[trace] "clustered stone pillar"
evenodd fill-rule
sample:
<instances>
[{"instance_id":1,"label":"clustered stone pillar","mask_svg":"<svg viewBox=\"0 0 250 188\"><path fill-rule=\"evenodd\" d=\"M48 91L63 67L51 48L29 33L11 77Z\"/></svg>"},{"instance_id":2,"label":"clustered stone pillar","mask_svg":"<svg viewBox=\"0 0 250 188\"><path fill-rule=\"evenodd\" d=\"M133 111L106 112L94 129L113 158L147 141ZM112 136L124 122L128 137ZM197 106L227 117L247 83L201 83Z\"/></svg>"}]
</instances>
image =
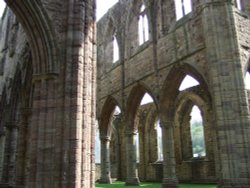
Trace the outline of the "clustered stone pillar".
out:
<instances>
[{"instance_id":1,"label":"clustered stone pillar","mask_svg":"<svg viewBox=\"0 0 250 188\"><path fill-rule=\"evenodd\" d=\"M126 185L138 185L140 184L138 176L137 163L136 146L136 132L129 132L126 135L127 144L126 142L127 165L127 170Z\"/></svg>"},{"instance_id":2,"label":"clustered stone pillar","mask_svg":"<svg viewBox=\"0 0 250 188\"><path fill-rule=\"evenodd\" d=\"M161 120L160 125L162 129L163 147L163 154L164 158L163 165L163 177L162 188L177 188L178 186L178 181L176 175L176 168L174 144L174 133L173 135L174 123L171 121L162 121Z\"/></svg>"},{"instance_id":3,"label":"clustered stone pillar","mask_svg":"<svg viewBox=\"0 0 250 188\"><path fill-rule=\"evenodd\" d=\"M5 130L0 130L0 182L2 182L3 169L4 157L4 150L5 148L4 149L5 143L6 138L5 133L6 135Z\"/></svg>"},{"instance_id":4,"label":"clustered stone pillar","mask_svg":"<svg viewBox=\"0 0 250 188\"><path fill-rule=\"evenodd\" d=\"M221 1L220 6L215 2L205 6L202 12L202 19L206 50L207 62L209 62L209 76L211 92L213 93L213 103L216 120L216 131L217 137L218 159L217 163L219 172L218 175L218 188L234 188L239 187L244 188L248 188L250 184L250 136L250 118L248 97L245 87L243 73L245 70L245 66L239 48L241 44L238 39L237 26L238 24L237 17L234 13L234 9L230 1Z\"/></svg>"},{"instance_id":5,"label":"clustered stone pillar","mask_svg":"<svg viewBox=\"0 0 250 188\"><path fill-rule=\"evenodd\" d=\"M110 137L106 136L102 136L100 137L101 143L101 175L100 182L103 183L108 183L108 184L112 183L111 176L110 159Z\"/></svg>"},{"instance_id":6,"label":"clustered stone pillar","mask_svg":"<svg viewBox=\"0 0 250 188\"><path fill-rule=\"evenodd\" d=\"M6 126L6 131L8 135L8 139L9 145L8 151L6 151L8 156L6 167L7 168L5 172L4 171L6 179L9 185L13 185L13 184L15 181L15 173L16 155L17 143L18 131L18 127L17 122L7 122L5 126Z\"/></svg>"},{"instance_id":7,"label":"clustered stone pillar","mask_svg":"<svg viewBox=\"0 0 250 188\"><path fill-rule=\"evenodd\" d=\"M31 114L31 108L22 108L21 110L20 117L19 130L18 135L17 152L16 167L16 184L19 186L24 186L27 181L26 179L27 173L27 157L28 159L27 153L27 149L28 131L28 121Z\"/></svg>"}]
</instances>

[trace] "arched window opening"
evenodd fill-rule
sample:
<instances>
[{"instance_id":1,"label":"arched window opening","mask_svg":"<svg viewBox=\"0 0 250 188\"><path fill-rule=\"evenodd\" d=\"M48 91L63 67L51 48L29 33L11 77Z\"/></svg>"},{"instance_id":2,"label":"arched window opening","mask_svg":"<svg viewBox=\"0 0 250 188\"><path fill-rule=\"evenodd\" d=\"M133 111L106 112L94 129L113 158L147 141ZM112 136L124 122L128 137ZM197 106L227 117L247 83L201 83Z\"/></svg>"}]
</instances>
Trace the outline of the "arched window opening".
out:
<instances>
[{"instance_id":1,"label":"arched window opening","mask_svg":"<svg viewBox=\"0 0 250 188\"><path fill-rule=\"evenodd\" d=\"M120 118L121 110L119 107L120 106L116 106L113 112L111 122L112 130L112 134L116 135L115 134L116 129L117 130L120 125L120 120L119 122ZM111 139L113 139L112 137Z\"/></svg>"},{"instance_id":2,"label":"arched window opening","mask_svg":"<svg viewBox=\"0 0 250 188\"><path fill-rule=\"evenodd\" d=\"M236 7L240 10L242 10L243 9L242 2L241 0L235 0Z\"/></svg>"},{"instance_id":3,"label":"arched window opening","mask_svg":"<svg viewBox=\"0 0 250 188\"><path fill-rule=\"evenodd\" d=\"M140 105L148 104L149 103L153 103L154 102L151 96L147 93L145 93L141 101Z\"/></svg>"},{"instance_id":4,"label":"arched window opening","mask_svg":"<svg viewBox=\"0 0 250 188\"><path fill-rule=\"evenodd\" d=\"M192 11L192 1L190 0L175 0L176 14L176 20L179 20L180 19Z\"/></svg>"},{"instance_id":5,"label":"arched window opening","mask_svg":"<svg viewBox=\"0 0 250 188\"><path fill-rule=\"evenodd\" d=\"M101 162L101 147L100 138L100 134L98 126L96 126L96 130L95 143L95 163L100 164ZM98 125L97 121L96 120L96 125Z\"/></svg>"},{"instance_id":6,"label":"arched window opening","mask_svg":"<svg viewBox=\"0 0 250 188\"><path fill-rule=\"evenodd\" d=\"M248 71L245 78L245 85L246 89L250 90L250 74Z\"/></svg>"},{"instance_id":7,"label":"arched window opening","mask_svg":"<svg viewBox=\"0 0 250 188\"><path fill-rule=\"evenodd\" d=\"M192 150L193 156L194 158L198 158L206 156L205 142L204 133L204 128L201 113L198 107L196 106L195 105L192 109L191 115L190 126L191 126L190 128L192 143Z\"/></svg>"},{"instance_id":8,"label":"arched window opening","mask_svg":"<svg viewBox=\"0 0 250 188\"><path fill-rule=\"evenodd\" d=\"M119 59L119 48L117 40L115 36L113 36L113 63L116 63Z\"/></svg>"},{"instance_id":9,"label":"arched window opening","mask_svg":"<svg viewBox=\"0 0 250 188\"><path fill-rule=\"evenodd\" d=\"M163 151L162 136L162 130L160 126L160 122L158 119L156 122L157 139L157 145L158 157L158 161L163 161Z\"/></svg>"},{"instance_id":10,"label":"arched window opening","mask_svg":"<svg viewBox=\"0 0 250 188\"><path fill-rule=\"evenodd\" d=\"M139 141L139 133L137 133L135 137L135 141L134 145L135 143L136 153L136 162L139 163L140 161L140 154Z\"/></svg>"},{"instance_id":11,"label":"arched window opening","mask_svg":"<svg viewBox=\"0 0 250 188\"><path fill-rule=\"evenodd\" d=\"M183 80L179 88L179 91L182 91L188 88L199 85L199 82L192 77L188 75L183 79Z\"/></svg>"},{"instance_id":12,"label":"arched window opening","mask_svg":"<svg viewBox=\"0 0 250 188\"><path fill-rule=\"evenodd\" d=\"M121 112L121 108L120 110L119 106L116 106L113 113L115 115L119 115Z\"/></svg>"},{"instance_id":13,"label":"arched window opening","mask_svg":"<svg viewBox=\"0 0 250 188\"><path fill-rule=\"evenodd\" d=\"M139 24L138 28L139 38L139 45L141 45L147 41L149 40L149 31L148 20L145 9L146 9L144 4L143 6L142 4L139 17L139 21L138 25Z\"/></svg>"}]
</instances>

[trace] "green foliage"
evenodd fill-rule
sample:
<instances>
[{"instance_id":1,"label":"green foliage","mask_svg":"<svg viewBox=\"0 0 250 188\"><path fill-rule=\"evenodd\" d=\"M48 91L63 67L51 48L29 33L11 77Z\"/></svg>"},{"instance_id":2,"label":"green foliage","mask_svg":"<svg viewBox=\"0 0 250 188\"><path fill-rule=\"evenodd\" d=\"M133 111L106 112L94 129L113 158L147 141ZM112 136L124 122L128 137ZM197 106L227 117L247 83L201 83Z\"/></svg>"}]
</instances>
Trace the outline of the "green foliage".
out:
<instances>
[{"instance_id":1,"label":"green foliage","mask_svg":"<svg viewBox=\"0 0 250 188\"><path fill-rule=\"evenodd\" d=\"M198 121L196 120L191 122L191 132L192 140L193 152L194 156L201 157L199 156L204 156L206 155L205 146L204 135L204 131L202 121Z\"/></svg>"}]
</instances>

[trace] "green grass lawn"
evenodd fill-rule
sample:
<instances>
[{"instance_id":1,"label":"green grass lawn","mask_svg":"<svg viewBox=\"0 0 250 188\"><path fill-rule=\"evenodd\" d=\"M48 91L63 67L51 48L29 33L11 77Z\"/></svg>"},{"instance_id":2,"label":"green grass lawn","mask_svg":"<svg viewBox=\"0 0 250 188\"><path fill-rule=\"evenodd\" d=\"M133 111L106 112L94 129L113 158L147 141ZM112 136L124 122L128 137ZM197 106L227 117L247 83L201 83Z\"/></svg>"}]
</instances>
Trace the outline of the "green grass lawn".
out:
<instances>
[{"instance_id":1,"label":"green grass lawn","mask_svg":"<svg viewBox=\"0 0 250 188\"><path fill-rule=\"evenodd\" d=\"M125 188L123 187L132 188L138 188L138 186L126 186L125 187L124 182L115 182L112 184L101 184L97 183L95 187L98 188ZM206 185L198 184L180 184L180 188L216 188L216 185L210 185L204 184ZM144 183L141 183L140 187L145 188L161 188L161 184L159 183L148 183L142 182Z\"/></svg>"}]
</instances>

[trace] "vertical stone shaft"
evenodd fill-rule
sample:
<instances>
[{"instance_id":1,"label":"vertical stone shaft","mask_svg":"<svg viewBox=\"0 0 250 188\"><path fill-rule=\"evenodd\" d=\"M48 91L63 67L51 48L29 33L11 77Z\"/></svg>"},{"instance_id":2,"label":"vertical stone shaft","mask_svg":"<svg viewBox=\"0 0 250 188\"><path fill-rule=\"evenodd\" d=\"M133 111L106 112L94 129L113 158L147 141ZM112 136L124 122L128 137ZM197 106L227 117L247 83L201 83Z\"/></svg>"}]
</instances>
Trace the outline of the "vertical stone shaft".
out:
<instances>
[{"instance_id":1,"label":"vertical stone shaft","mask_svg":"<svg viewBox=\"0 0 250 188\"><path fill-rule=\"evenodd\" d=\"M112 183L111 176L111 172L110 155L110 138L108 137L102 137L100 138L101 142L101 177L100 182L105 183Z\"/></svg>"},{"instance_id":2,"label":"vertical stone shaft","mask_svg":"<svg viewBox=\"0 0 250 188\"><path fill-rule=\"evenodd\" d=\"M6 137L4 138L5 142L3 159L4 161L3 165L2 180L4 183L8 183L10 185L14 185L15 181L15 176L16 178L15 172L16 168L15 166L16 162L16 158L17 140L18 131L17 126L17 122L7 122L5 123L6 131Z\"/></svg>"},{"instance_id":3,"label":"vertical stone shaft","mask_svg":"<svg viewBox=\"0 0 250 188\"><path fill-rule=\"evenodd\" d=\"M204 29L203 28L206 41L207 58L209 65L209 74L211 85L216 116L216 126L218 146L219 166L219 187L249 187L250 183L250 154L249 137L250 117L248 103L248 99L244 84L244 81L242 73L244 72L239 54L239 45L237 41L237 37L235 21L235 17L232 4L228 1L223 2L207 4L203 10L202 20Z\"/></svg>"},{"instance_id":4,"label":"vertical stone shaft","mask_svg":"<svg viewBox=\"0 0 250 188\"><path fill-rule=\"evenodd\" d=\"M17 155L17 159L16 166L17 164L16 171L16 184L20 186L24 186L25 184L25 171L27 156L26 157L27 149L27 139L28 139L27 135L28 119L31 113L31 109L27 108L22 108L24 109L21 109L20 117L19 130L18 138Z\"/></svg>"},{"instance_id":5,"label":"vertical stone shaft","mask_svg":"<svg viewBox=\"0 0 250 188\"><path fill-rule=\"evenodd\" d=\"M57 88L55 83L55 79L52 78L48 75L40 75L38 80L34 76L33 85L33 97L34 97L32 110L31 115L31 120L28 126L27 131L25 127L28 122L27 118L23 120L20 135L20 141L22 138L22 142L19 143L20 149L18 152L18 171L17 170L18 178L18 184L21 185L23 184L29 187L49 187L53 185L54 178L58 176L59 171L55 171L56 167L55 158L55 136L54 138L55 129L54 125L56 113L55 111L56 97L55 98ZM21 154L21 152L26 148L26 152ZM25 143L25 139L28 139L27 143ZM25 156L25 160L23 159Z\"/></svg>"},{"instance_id":6,"label":"vertical stone shaft","mask_svg":"<svg viewBox=\"0 0 250 188\"><path fill-rule=\"evenodd\" d=\"M140 184L138 176L137 163L136 146L136 133L134 132L130 133L127 133L126 136L127 143L126 144L127 155L126 158L127 166L127 170L126 185L138 185Z\"/></svg>"},{"instance_id":7,"label":"vertical stone shaft","mask_svg":"<svg viewBox=\"0 0 250 188\"><path fill-rule=\"evenodd\" d=\"M94 4L93 0L79 1L81 0L76 0L72 1L69 1L68 7L67 34L66 38L67 44L67 49L65 71L65 98L64 107L65 119L64 124L65 124L63 149L64 153L63 169L64 173L62 179L62 187L88 188L94 186L92 173L93 166L91 142L92 140L93 122L95 118L95 113L93 113L95 103L93 103L95 91L95 81L94 83L95 73L92 71L96 68L94 60L95 36Z\"/></svg>"},{"instance_id":8,"label":"vertical stone shaft","mask_svg":"<svg viewBox=\"0 0 250 188\"><path fill-rule=\"evenodd\" d=\"M17 145L18 129L17 122L7 122L6 124L6 128L9 133L8 132L9 138L8 137L9 143L8 153L7 168L7 172L5 172L7 176L7 181L9 185L14 185L15 183L16 174L15 176L16 153Z\"/></svg>"},{"instance_id":9,"label":"vertical stone shaft","mask_svg":"<svg viewBox=\"0 0 250 188\"><path fill-rule=\"evenodd\" d=\"M4 168L4 161L5 145L5 141L6 137L5 134L6 134L4 130L1 130L0 133L0 182L2 182L3 173L4 171L3 172Z\"/></svg>"},{"instance_id":10,"label":"vertical stone shaft","mask_svg":"<svg viewBox=\"0 0 250 188\"><path fill-rule=\"evenodd\" d=\"M161 120L160 123L160 125L162 129L163 155L164 159L163 164L163 177L162 188L174 188L178 187L178 181L176 175L176 165L175 158L174 139L173 133L174 129L174 125L172 121L167 122Z\"/></svg>"}]
</instances>

